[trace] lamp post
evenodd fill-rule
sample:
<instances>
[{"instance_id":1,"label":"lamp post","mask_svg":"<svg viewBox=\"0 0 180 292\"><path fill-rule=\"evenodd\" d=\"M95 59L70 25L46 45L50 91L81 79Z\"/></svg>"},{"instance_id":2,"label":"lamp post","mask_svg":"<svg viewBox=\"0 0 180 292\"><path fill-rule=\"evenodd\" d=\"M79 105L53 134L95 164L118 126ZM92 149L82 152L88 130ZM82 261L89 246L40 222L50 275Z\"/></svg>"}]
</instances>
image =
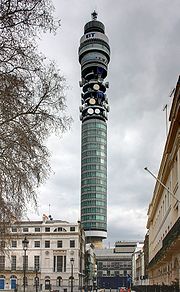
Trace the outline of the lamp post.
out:
<instances>
[{"instance_id":1,"label":"lamp post","mask_svg":"<svg viewBox=\"0 0 180 292\"><path fill-rule=\"evenodd\" d=\"M26 253L28 246L29 241L28 241L26 237L25 237L23 241L22 242L24 253L23 269L24 278L23 279L23 291L25 292L26 282Z\"/></svg>"},{"instance_id":2,"label":"lamp post","mask_svg":"<svg viewBox=\"0 0 180 292\"><path fill-rule=\"evenodd\" d=\"M74 262L74 258L72 258L70 259L71 265L71 292L73 292L73 268Z\"/></svg>"},{"instance_id":3,"label":"lamp post","mask_svg":"<svg viewBox=\"0 0 180 292\"><path fill-rule=\"evenodd\" d=\"M36 276L35 277L35 282L36 292L38 292L38 266L36 266L35 269Z\"/></svg>"}]
</instances>

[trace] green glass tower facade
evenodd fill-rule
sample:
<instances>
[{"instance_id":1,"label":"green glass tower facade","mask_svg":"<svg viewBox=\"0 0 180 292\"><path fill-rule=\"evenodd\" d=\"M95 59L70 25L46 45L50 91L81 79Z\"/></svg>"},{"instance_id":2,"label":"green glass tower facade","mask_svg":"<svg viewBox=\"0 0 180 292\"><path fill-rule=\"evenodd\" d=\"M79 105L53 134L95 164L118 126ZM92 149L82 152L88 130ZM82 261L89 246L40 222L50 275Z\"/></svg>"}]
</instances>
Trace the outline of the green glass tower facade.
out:
<instances>
[{"instance_id":1,"label":"green glass tower facade","mask_svg":"<svg viewBox=\"0 0 180 292\"><path fill-rule=\"evenodd\" d=\"M85 231L86 241L94 243L97 246L101 244L103 238L106 238L107 234L107 121L109 109L108 99L105 93L109 83L103 83L107 75L107 67L110 60L110 49L107 36L105 34L104 24L97 20L97 15L94 11L92 15L93 19L84 26L84 34L80 40L79 55L79 61L81 65L81 77L80 86L82 87L80 113L80 119L82 123L81 150L81 222Z\"/></svg>"},{"instance_id":2,"label":"green glass tower facade","mask_svg":"<svg viewBox=\"0 0 180 292\"><path fill-rule=\"evenodd\" d=\"M102 121L97 119L85 121L82 125L82 142L81 183L81 218L83 225L85 229L107 230L107 164L107 127L106 123Z\"/></svg>"}]
</instances>

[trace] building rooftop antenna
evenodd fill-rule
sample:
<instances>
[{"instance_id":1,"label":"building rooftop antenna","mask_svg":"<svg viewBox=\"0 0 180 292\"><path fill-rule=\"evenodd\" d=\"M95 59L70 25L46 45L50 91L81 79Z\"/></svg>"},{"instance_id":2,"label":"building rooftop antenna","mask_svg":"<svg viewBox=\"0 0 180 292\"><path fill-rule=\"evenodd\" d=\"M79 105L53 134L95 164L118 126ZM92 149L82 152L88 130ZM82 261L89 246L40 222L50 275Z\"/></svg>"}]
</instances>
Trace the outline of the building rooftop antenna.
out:
<instances>
[{"instance_id":1,"label":"building rooftop antenna","mask_svg":"<svg viewBox=\"0 0 180 292\"><path fill-rule=\"evenodd\" d=\"M97 20L97 17L98 13L94 10L92 14L91 12L92 20Z\"/></svg>"},{"instance_id":2,"label":"building rooftop antenna","mask_svg":"<svg viewBox=\"0 0 180 292\"><path fill-rule=\"evenodd\" d=\"M173 97L172 96L175 91L175 88L173 88L170 92L169 97Z\"/></svg>"}]
</instances>

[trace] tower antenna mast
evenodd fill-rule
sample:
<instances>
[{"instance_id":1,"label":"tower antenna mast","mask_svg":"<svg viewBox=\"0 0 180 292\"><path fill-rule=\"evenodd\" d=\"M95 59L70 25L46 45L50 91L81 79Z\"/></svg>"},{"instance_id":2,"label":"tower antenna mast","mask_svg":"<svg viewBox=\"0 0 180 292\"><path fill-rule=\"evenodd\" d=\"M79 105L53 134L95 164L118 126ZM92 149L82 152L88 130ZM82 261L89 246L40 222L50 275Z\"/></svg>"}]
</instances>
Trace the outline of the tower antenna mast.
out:
<instances>
[{"instance_id":1,"label":"tower antenna mast","mask_svg":"<svg viewBox=\"0 0 180 292\"><path fill-rule=\"evenodd\" d=\"M92 19L93 20L97 20L98 13L94 10L92 14L91 13Z\"/></svg>"}]
</instances>

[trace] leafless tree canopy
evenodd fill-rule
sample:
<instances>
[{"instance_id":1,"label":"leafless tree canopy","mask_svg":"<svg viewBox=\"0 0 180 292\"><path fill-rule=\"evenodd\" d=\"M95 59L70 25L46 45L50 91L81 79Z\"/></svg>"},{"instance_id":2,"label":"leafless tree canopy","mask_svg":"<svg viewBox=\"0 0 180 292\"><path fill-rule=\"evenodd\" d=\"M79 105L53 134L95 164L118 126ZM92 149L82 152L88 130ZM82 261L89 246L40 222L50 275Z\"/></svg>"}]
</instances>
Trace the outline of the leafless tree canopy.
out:
<instances>
[{"instance_id":1,"label":"leafless tree canopy","mask_svg":"<svg viewBox=\"0 0 180 292\"><path fill-rule=\"evenodd\" d=\"M64 112L66 107L64 91L65 81L53 62L49 62L37 51L37 40L40 33L49 31L54 33L60 24L54 20L52 3L48 0L2 0L0 3L0 222L11 222L20 218L25 208L28 201L32 200L36 203L36 189L44 180L47 176L50 169L48 161L48 151L44 144L45 139L54 131L58 131L61 133L69 127L70 119Z\"/></svg>"}]
</instances>

